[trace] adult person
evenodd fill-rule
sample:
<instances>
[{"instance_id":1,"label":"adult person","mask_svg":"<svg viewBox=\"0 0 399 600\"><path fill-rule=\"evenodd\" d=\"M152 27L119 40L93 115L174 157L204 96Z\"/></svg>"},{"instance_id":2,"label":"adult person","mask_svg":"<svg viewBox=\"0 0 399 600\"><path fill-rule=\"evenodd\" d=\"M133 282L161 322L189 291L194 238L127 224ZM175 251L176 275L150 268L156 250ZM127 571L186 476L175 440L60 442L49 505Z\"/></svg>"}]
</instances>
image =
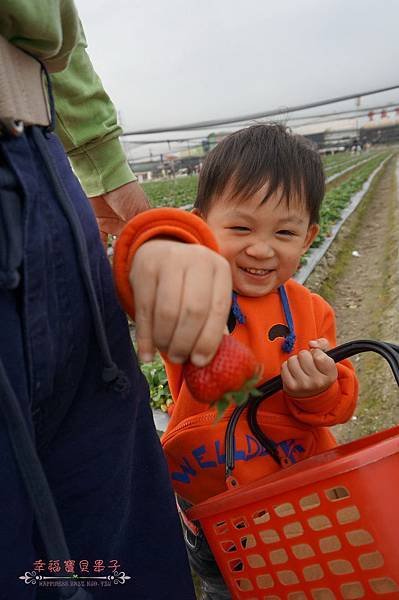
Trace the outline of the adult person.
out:
<instances>
[{"instance_id":1,"label":"adult person","mask_svg":"<svg viewBox=\"0 0 399 600\"><path fill-rule=\"evenodd\" d=\"M194 595L167 472L148 403L148 389L130 342L126 319L117 303L108 262L93 213L52 128L54 121L51 92L47 103L38 58L52 75L58 129L75 170L97 213L104 233L116 233L125 220L147 207L147 201L127 166L119 141L115 111L90 63L73 0L2 0L0 11L0 478L0 600L62 597L150 600L190 600ZM221 338L230 302L231 286L229 266L215 254L205 249L165 239L145 243L134 261L132 274L137 312L138 345L144 359L150 358L154 347L159 346L172 358L203 363L211 359ZM94 578L92 587L46 587L45 576L111 577L113 570L132 578L102 587Z\"/></svg>"}]
</instances>

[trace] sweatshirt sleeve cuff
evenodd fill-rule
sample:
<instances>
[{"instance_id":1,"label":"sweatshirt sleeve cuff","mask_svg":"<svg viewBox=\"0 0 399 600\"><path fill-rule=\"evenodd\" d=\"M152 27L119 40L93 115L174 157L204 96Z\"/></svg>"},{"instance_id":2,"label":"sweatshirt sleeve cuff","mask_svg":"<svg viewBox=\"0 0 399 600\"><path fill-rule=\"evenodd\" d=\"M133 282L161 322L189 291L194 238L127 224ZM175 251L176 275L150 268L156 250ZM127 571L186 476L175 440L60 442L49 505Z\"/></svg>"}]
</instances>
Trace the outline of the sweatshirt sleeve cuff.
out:
<instances>
[{"instance_id":1,"label":"sweatshirt sleeve cuff","mask_svg":"<svg viewBox=\"0 0 399 600\"><path fill-rule=\"evenodd\" d=\"M149 210L139 214L127 223L117 241L114 255L113 266L118 294L123 307L128 314L133 318L135 313L133 292L129 280L129 275L133 258L139 247L147 241L159 237L171 238L185 243L200 244L218 252L218 246L213 234L205 222L194 214L176 208L158 208Z\"/></svg>"},{"instance_id":2,"label":"sweatshirt sleeve cuff","mask_svg":"<svg viewBox=\"0 0 399 600\"><path fill-rule=\"evenodd\" d=\"M73 168L87 196L97 196L111 191L125 184L136 180L137 178L129 166L118 138L110 138L90 147L71 151L69 155Z\"/></svg>"},{"instance_id":3,"label":"sweatshirt sleeve cuff","mask_svg":"<svg viewBox=\"0 0 399 600\"><path fill-rule=\"evenodd\" d=\"M339 386L338 381L335 381L327 390L319 394L305 398L296 398L285 394L287 400L293 415L303 421L303 415L308 414L310 419L312 415L327 415L335 409L339 392Z\"/></svg>"}]
</instances>

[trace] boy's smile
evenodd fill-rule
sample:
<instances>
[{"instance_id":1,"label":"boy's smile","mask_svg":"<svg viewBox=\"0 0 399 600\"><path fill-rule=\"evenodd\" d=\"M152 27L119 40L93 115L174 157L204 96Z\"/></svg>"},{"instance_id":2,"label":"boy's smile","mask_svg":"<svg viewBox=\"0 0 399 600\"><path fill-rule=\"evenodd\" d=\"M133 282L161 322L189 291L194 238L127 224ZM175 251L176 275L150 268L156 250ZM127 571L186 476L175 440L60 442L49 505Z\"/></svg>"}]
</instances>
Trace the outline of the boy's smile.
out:
<instances>
[{"instance_id":1,"label":"boy's smile","mask_svg":"<svg viewBox=\"0 0 399 600\"><path fill-rule=\"evenodd\" d=\"M221 254L228 260L232 271L234 290L241 295L257 297L270 293L286 282L296 271L301 257L311 245L319 230L318 225L314 224L309 225L309 217L304 200L295 195L289 202L278 192L271 195L266 201L262 202L267 193L268 183L247 199L233 197L234 188L230 183L221 196L213 200L206 217L206 221L214 233L220 247Z\"/></svg>"}]
</instances>

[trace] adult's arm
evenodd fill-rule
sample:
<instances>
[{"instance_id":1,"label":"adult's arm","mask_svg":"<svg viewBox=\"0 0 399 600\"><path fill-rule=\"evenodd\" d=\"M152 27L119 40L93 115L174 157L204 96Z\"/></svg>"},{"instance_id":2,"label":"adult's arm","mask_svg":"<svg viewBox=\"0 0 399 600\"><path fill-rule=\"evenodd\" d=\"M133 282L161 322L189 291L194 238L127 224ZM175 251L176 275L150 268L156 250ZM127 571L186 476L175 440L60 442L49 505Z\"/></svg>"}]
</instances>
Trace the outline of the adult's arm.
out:
<instances>
[{"instance_id":1,"label":"adult's arm","mask_svg":"<svg viewBox=\"0 0 399 600\"><path fill-rule=\"evenodd\" d=\"M83 30L79 22L77 42L71 54L67 68L51 76L53 87L57 117L57 133L60 137L76 172L88 196L95 196L109 192L120 186L136 179L129 166L119 140L122 131L117 122L116 110L109 97L106 93L86 51L87 45Z\"/></svg>"},{"instance_id":2,"label":"adult's arm","mask_svg":"<svg viewBox=\"0 0 399 600\"><path fill-rule=\"evenodd\" d=\"M87 44L73 0L2 0L0 7L0 34L12 43L41 60L51 74L56 106L57 120L56 132L60 136L74 169L87 195L94 198L93 207L100 221L100 226L104 233L118 233L127 220L148 207L148 202L142 190L135 181L136 177L129 167L119 140L121 129L117 123L116 111L93 67L86 51Z\"/></svg>"},{"instance_id":3,"label":"adult's arm","mask_svg":"<svg viewBox=\"0 0 399 600\"><path fill-rule=\"evenodd\" d=\"M73 51L67 69L52 76L57 116L57 132L61 139L81 184L90 200L98 222L102 239L106 245L108 234L119 235L124 225L137 214L149 208L149 203L145 194L136 181L136 177L128 165L119 137L122 131L117 122L116 110L109 97L106 93L98 76L94 70L86 50L87 45L83 30L79 23L80 36Z\"/></svg>"}]
</instances>

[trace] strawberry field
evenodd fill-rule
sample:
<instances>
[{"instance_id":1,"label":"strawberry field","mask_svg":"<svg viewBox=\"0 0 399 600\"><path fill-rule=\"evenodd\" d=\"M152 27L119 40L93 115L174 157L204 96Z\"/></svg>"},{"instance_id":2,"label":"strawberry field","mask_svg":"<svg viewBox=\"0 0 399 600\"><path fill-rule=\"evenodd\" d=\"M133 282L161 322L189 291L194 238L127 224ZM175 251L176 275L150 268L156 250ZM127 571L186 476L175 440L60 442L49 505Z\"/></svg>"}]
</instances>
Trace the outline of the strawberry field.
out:
<instances>
[{"instance_id":1,"label":"strawberry field","mask_svg":"<svg viewBox=\"0 0 399 600\"><path fill-rule=\"evenodd\" d=\"M190 175L192 176L179 177L172 179L145 182L141 185L150 199L153 207L166 206L179 207L188 205L194 203L197 191L198 175ZM362 162L366 159L370 159L377 154L375 151L367 153L362 153L354 155L344 153L326 157L323 160L327 180L331 177L352 166Z\"/></svg>"},{"instance_id":2,"label":"strawberry field","mask_svg":"<svg viewBox=\"0 0 399 600\"><path fill-rule=\"evenodd\" d=\"M152 181L143 183L142 186L150 200L153 207L167 206L178 207L193 203L196 195L198 179L198 175L192 175L178 178L159 181Z\"/></svg>"}]
</instances>

